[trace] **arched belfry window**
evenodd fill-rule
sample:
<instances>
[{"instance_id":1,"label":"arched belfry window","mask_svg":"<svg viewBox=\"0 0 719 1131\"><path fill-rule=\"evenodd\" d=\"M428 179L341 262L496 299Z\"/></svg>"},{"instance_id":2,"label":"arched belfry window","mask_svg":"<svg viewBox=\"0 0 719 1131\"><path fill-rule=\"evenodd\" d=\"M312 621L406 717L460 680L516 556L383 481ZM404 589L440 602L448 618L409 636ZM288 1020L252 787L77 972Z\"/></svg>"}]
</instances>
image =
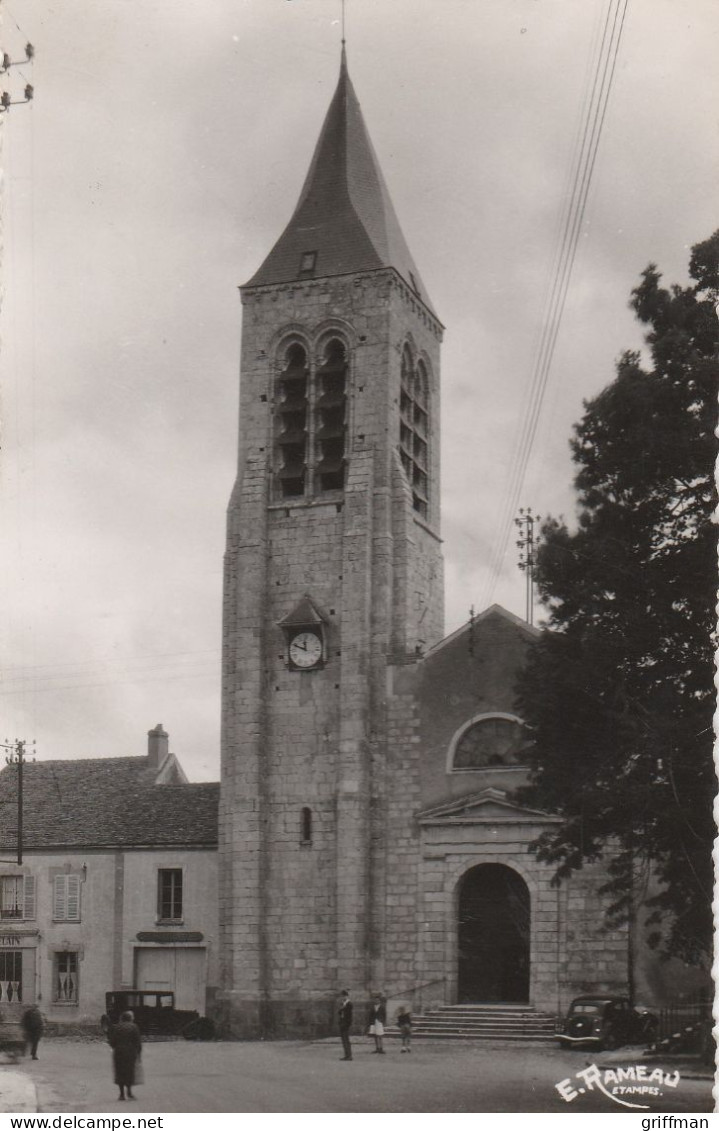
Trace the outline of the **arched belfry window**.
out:
<instances>
[{"instance_id":1,"label":"arched belfry window","mask_svg":"<svg viewBox=\"0 0 719 1131\"><path fill-rule=\"evenodd\" d=\"M278 378L276 394L275 441L278 464L277 477L280 497L285 498L301 497L305 494L307 476L308 438L309 373L305 349L298 343L293 343L286 350L283 367Z\"/></svg>"},{"instance_id":2,"label":"arched belfry window","mask_svg":"<svg viewBox=\"0 0 719 1131\"><path fill-rule=\"evenodd\" d=\"M313 363L302 343L293 342L280 353L275 391L274 443L275 449L275 499L301 499L343 490L345 484L348 395L348 364L346 346L337 338L332 338L326 344L317 361Z\"/></svg>"},{"instance_id":3,"label":"arched belfry window","mask_svg":"<svg viewBox=\"0 0 719 1131\"><path fill-rule=\"evenodd\" d=\"M450 770L471 770L495 767L525 765L529 741L521 720L513 716L498 714L483 716L462 729L454 738L450 753Z\"/></svg>"},{"instance_id":4,"label":"arched belfry window","mask_svg":"<svg viewBox=\"0 0 719 1131\"><path fill-rule=\"evenodd\" d=\"M322 362L317 370L316 393L316 427L315 431L316 489L320 492L342 490L345 482L347 394L347 358L344 344L339 339L331 339L325 348Z\"/></svg>"},{"instance_id":5,"label":"arched belfry window","mask_svg":"<svg viewBox=\"0 0 719 1131\"><path fill-rule=\"evenodd\" d=\"M409 347L405 346L402 354L400 396L400 454L403 466L412 491L413 508L423 518L427 518L429 499L429 463L428 450L429 428L429 383L426 367L421 360L414 365Z\"/></svg>"}]
</instances>

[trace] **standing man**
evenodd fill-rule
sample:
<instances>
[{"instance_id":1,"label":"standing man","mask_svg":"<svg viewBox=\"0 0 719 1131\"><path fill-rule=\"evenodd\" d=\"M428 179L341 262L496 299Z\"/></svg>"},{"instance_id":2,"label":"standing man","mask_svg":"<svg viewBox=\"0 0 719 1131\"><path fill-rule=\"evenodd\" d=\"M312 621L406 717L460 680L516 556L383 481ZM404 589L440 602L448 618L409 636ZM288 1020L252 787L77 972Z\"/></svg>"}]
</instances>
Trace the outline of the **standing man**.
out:
<instances>
[{"instance_id":1,"label":"standing man","mask_svg":"<svg viewBox=\"0 0 719 1131\"><path fill-rule=\"evenodd\" d=\"M353 1007L348 989L341 990L339 1013L339 1030L344 1052L343 1061L350 1061L353 1059L349 1036L353 1015Z\"/></svg>"},{"instance_id":2,"label":"standing man","mask_svg":"<svg viewBox=\"0 0 719 1131\"><path fill-rule=\"evenodd\" d=\"M37 1051L39 1042L43 1032L43 1020L37 1005L33 1003L23 1014L21 1023L25 1039L30 1046L31 1056L33 1060L38 1060Z\"/></svg>"}]
</instances>

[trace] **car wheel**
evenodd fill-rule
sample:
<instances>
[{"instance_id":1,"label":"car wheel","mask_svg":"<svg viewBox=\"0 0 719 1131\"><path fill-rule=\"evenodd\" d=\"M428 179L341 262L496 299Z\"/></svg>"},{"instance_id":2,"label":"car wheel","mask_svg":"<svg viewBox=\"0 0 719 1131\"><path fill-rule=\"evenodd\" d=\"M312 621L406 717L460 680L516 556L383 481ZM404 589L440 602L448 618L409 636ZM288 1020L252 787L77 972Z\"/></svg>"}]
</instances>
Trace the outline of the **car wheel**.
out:
<instances>
[{"instance_id":1,"label":"car wheel","mask_svg":"<svg viewBox=\"0 0 719 1131\"><path fill-rule=\"evenodd\" d=\"M610 1051L616 1049L620 1043L615 1032L610 1029L608 1029L603 1035L600 1043L598 1047L602 1050Z\"/></svg>"}]
</instances>

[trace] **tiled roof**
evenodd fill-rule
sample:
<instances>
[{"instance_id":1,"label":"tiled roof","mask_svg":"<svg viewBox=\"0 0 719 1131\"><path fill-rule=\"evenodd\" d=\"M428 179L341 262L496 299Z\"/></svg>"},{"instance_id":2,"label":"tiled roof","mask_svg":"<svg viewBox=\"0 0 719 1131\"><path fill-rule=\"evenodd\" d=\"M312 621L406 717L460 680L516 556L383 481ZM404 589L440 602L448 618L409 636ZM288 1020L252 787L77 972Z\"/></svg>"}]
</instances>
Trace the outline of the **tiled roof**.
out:
<instances>
[{"instance_id":1,"label":"tiled roof","mask_svg":"<svg viewBox=\"0 0 719 1131\"><path fill-rule=\"evenodd\" d=\"M219 783L154 784L154 773L146 757L124 758L61 760L25 764L23 774L23 843L25 849L76 846L80 847L183 846L217 845ZM17 823L17 767L8 765L0 774L0 848L4 853L15 851Z\"/></svg>"},{"instance_id":2,"label":"tiled roof","mask_svg":"<svg viewBox=\"0 0 719 1131\"><path fill-rule=\"evenodd\" d=\"M316 252L313 278L394 267L430 311L432 306L404 238L361 113L360 106L349 77L343 52L339 82L328 111L296 209L287 227L260 268L247 285L252 286L292 281L301 278L301 260L305 253Z\"/></svg>"}]
</instances>

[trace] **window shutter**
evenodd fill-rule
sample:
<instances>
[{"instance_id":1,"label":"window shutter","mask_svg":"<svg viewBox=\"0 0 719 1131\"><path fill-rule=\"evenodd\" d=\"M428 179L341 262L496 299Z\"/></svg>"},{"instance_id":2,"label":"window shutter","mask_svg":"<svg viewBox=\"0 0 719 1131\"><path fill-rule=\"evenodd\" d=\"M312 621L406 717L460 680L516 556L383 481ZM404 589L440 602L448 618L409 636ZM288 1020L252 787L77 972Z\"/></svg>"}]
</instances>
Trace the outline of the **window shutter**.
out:
<instances>
[{"instance_id":1,"label":"window shutter","mask_svg":"<svg viewBox=\"0 0 719 1131\"><path fill-rule=\"evenodd\" d=\"M26 875L24 878L24 896L23 917L27 920L34 920L36 915L35 908L35 876Z\"/></svg>"},{"instance_id":2,"label":"window shutter","mask_svg":"<svg viewBox=\"0 0 719 1131\"><path fill-rule=\"evenodd\" d=\"M69 920L80 920L80 878L76 875L67 875L66 880L66 918Z\"/></svg>"},{"instance_id":3,"label":"window shutter","mask_svg":"<svg viewBox=\"0 0 719 1131\"><path fill-rule=\"evenodd\" d=\"M55 876L54 884L53 915L53 920L64 920L66 917L66 881L67 877L65 875Z\"/></svg>"}]
</instances>

